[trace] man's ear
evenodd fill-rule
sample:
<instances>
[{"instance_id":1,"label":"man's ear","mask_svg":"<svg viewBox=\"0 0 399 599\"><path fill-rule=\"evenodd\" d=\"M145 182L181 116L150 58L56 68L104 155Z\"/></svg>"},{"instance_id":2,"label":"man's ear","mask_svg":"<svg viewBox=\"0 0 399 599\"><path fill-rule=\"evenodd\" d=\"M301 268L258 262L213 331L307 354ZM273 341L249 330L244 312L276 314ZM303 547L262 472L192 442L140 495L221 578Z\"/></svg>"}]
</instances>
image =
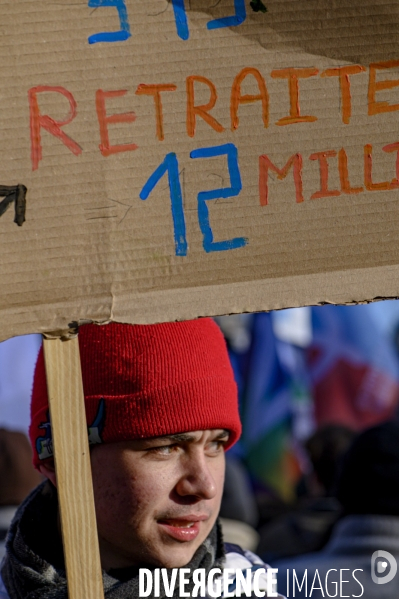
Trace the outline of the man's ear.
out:
<instances>
[{"instance_id":1,"label":"man's ear","mask_svg":"<svg viewBox=\"0 0 399 599\"><path fill-rule=\"evenodd\" d=\"M39 466L39 469L42 475L49 479L54 486L57 487L56 475L55 470L54 462L53 461L49 461L45 463L44 463Z\"/></svg>"}]
</instances>

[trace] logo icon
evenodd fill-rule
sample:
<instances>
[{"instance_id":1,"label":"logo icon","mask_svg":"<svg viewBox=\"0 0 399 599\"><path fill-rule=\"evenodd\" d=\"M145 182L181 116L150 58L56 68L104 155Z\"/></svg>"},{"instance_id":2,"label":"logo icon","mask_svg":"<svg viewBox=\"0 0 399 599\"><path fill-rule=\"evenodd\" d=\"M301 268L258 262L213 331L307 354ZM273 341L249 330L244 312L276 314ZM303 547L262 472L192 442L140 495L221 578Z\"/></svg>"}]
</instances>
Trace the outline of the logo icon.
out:
<instances>
[{"instance_id":1,"label":"logo icon","mask_svg":"<svg viewBox=\"0 0 399 599\"><path fill-rule=\"evenodd\" d=\"M53 446L50 421L49 410L46 415L47 419L45 422L40 423L39 428L44 430L44 436L39 436L36 440L36 450L38 454L39 459L42 460L53 456Z\"/></svg>"},{"instance_id":2,"label":"logo icon","mask_svg":"<svg viewBox=\"0 0 399 599\"><path fill-rule=\"evenodd\" d=\"M88 426L88 430L89 442L90 445L98 444L102 443L101 435L103 431L105 422L105 402L103 397L99 403L96 415L94 420L92 424Z\"/></svg>"},{"instance_id":3,"label":"logo icon","mask_svg":"<svg viewBox=\"0 0 399 599\"><path fill-rule=\"evenodd\" d=\"M396 560L392 554L386 551L382 550L378 550L373 553L371 560L371 576L374 583L379 584L385 584L391 581L395 576L397 572L397 564Z\"/></svg>"},{"instance_id":4,"label":"logo icon","mask_svg":"<svg viewBox=\"0 0 399 599\"><path fill-rule=\"evenodd\" d=\"M46 415L47 421L39 423L39 428L44 430L44 435L36 438L36 450L38 454L38 457L41 461L54 455L51 425L49 412L48 410ZM98 444L102 443L102 436L101 438L105 423L105 403L104 398L101 398L100 402L99 402L96 415L91 425L88 426L88 436L90 445Z\"/></svg>"}]
</instances>

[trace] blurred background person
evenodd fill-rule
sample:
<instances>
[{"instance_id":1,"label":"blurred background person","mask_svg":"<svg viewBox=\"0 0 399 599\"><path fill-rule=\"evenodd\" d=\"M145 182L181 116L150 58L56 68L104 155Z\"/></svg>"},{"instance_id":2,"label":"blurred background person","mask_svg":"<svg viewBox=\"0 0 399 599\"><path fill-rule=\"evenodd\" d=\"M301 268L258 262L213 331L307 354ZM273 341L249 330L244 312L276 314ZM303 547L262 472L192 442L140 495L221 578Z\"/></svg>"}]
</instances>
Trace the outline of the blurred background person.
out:
<instances>
[{"instance_id":1,"label":"blurred background person","mask_svg":"<svg viewBox=\"0 0 399 599\"><path fill-rule=\"evenodd\" d=\"M0 561L4 555L4 545L7 531L17 507L29 493L34 488L42 481L42 476L32 467L32 452L28 439L24 433L0 429Z\"/></svg>"},{"instance_id":2,"label":"blurred background person","mask_svg":"<svg viewBox=\"0 0 399 599\"><path fill-rule=\"evenodd\" d=\"M399 321L399 302L378 302L374 304L354 306L324 306L286 310L269 313L235 315L217 319L227 339L230 355L239 389L241 415L243 423L243 436L234 451L248 470L257 497L260 513L259 526L292 507L297 499L298 483L312 468L312 462L304 445L307 439L318 430L331 425L339 425L355 431L360 431L392 417L399 408L399 361L392 332Z\"/></svg>"},{"instance_id":3,"label":"blurred background person","mask_svg":"<svg viewBox=\"0 0 399 599\"><path fill-rule=\"evenodd\" d=\"M233 543L251 551L255 552L259 542L259 535L256 529L259 518L259 514L254 492L252 488L248 474L240 460L229 452L226 453L226 464L224 488L219 516L220 522L222 527L224 542Z\"/></svg>"},{"instance_id":4,"label":"blurred background person","mask_svg":"<svg viewBox=\"0 0 399 599\"><path fill-rule=\"evenodd\" d=\"M267 561L298 555L321 549L328 539L332 527L340 515L341 511L341 506L335 495L335 486L337 474L341 459L347 450L355 435L350 428L340 425L331 424L320 428L305 442L305 446L311 466L308 474L303 476L298 485L298 501L294 504L289 512L274 519L260 528L260 541L257 550Z\"/></svg>"},{"instance_id":5,"label":"blurred background person","mask_svg":"<svg viewBox=\"0 0 399 599\"><path fill-rule=\"evenodd\" d=\"M394 333L399 317L399 301L387 301L357 306L324 306L286 310L268 313L235 315L217 318L226 338L239 390L243 435L232 451L244 469L258 505L259 517L257 529L261 539L257 550L266 561L320 550L328 540L331 528L340 514L340 506L333 492L332 483L340 457L356 432L393 417L399 408L399 362Z\"/></svg>"},{"instance_id":6,"label":"blurred background person","mask_svg":"<svg viewBox=\"0 0 399 599\"><path fill-rule=\"evenodd\" d=\"M342 569L345 582L339 596L361 596L365 599L392 599L399 596L399 574L384 584L378 584L372 580L372 557L375 552L381 550L390 552L397 563L399 556L399 422L391 421L369 429L359 434L344 457L338 477L336 495L342 506L342 515L333 528L329 542L321 551L300 556L294 559L273 562L273 566L278 567L278 591L289 596L318 598L327 596L325 584L327 572L331 570L329 576L331 597L334 592L333 582L338 580ZM373 565L375 575L378 579L389 574L391 568L396 568L388 560L377 559ZM300 583L307 570L307 590L304 584L301 590L295 584L295 595L293 589L293 569ZM312 584L318 571L315 590L310 594ZM287 569L291 587L287 590ZM316 589L322 582L323 590ZM356 570L356 580L352 574ZM363 594L360 584L365 588Z\"/></svg>"},{"instance_id":7,"label":"blurred background person","mask_svg":"<svg viewBox=\"0 0 399 599\"><path fill-rule=\"evenodd\" d=\"M338 471L343 456L347 451L355 436L355 432L350 428L346 426L337 424L328 424L317 429L305 443L306 450L312 465L312 469L306 478L305 483L308 493L312 497L334 497Z\"/></svg>"}]
</instances>

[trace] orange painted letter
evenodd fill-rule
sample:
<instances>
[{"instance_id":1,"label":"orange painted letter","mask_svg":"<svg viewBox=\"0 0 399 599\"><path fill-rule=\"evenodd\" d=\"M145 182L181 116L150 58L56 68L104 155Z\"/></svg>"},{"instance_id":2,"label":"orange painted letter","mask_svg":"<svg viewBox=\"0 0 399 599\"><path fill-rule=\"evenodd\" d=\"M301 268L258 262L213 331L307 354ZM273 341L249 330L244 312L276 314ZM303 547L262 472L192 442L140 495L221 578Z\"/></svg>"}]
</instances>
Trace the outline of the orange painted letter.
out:
<instances>
[{"instance_id":1,"label":"orange painted letter","mask_svg":"<svg viewBox=\"0 0 399 599\"><path fill-rule=\"evenodd\" d=\"M397 142L385 146L382 148L384 152L388 152L389 153L397 151L396 164L396 176L391 182L391 189L394 189L399 187L399 142Z\"/></svg>"},{"instance_id":2,"label":"orange painted letter","mask_svg":"<svg viewBox=\"0 0 399 599\"><path fill-rule=\"evenodd\" d=\"M37 86L28 90L28 94L30 110L31 159L32 163L32 170L36 170L42 157L41 132L41 127L62 141L74 155L78 155L82 153L82 148L66 134L61 129L61 127L67 125L75 118L77 110L77 105L71 93L63 87L41 86ZM37 94L43 92L54 92L62 94L68 100L70 109L66 118L62 121L56 121L47 115L41 115L37 98Z\"/></svg>"},{"instance_id":3,"label":"orange painted letter","mask_svg":"<svg viewBox=\"0 0 399 599\"><path fill-rule=\"evenodd\" d=\"M391 189L391 185L388 181L377 183L373 183L372 178L372 144L368 144L364 146L364 170L365 186L368 191L387 190Z\"/></svg>"},{"instance_id":4,"label":"orange painted letter","mask_svg":"<svg viewBox=\"0 0 399 599\"><path fill-rule=\"evenodd\" d=\"M326 197L333 197L341 195L339 190L328 190L328 163L327 158L334 157L337 155L337 151L331 150L330 151L318 152L311 154L309 157L310 160L319 160L320 176L320 190L312 195L310 199L318 199Z\"/></svg>"},{"instance_id":5,"label":"orange painted letter","mask_svg":"<svg viewBox=\"0 0 399 599\"><path fill-rule=\"evenodd\" d=\"M108 124L123 123L130 123L136 121L136 116L134 112L131 112L106 116L106 110L105 101L107 98L124 96L127 92L127 90L118 90L105 92L101 89L96 91L96 107L98 120L99 122L101 143L99 146L102 155L106 157L116 153L135 150L139 147L135 143L128 144L110 145L108 130Z\"/></svg>"},{"instance_id":6,"label":"orange painted letter","mask_svg":"<svg viewBox=\"0 0 399 599\"><path fill-rule=\"evenodd\" d=\"M278 125L285 125L303 122L313 122L317 120L317 117L313 116L303 116L300 114L299 95L299 85L298 78L307 78L315 76L319 73L319 70L315 68L286 68L284 69L273 70L271 73L272 78L282 78L288 79L290 102L290 116L279 119L276 123Z\"/></svg>"},{"instance_id":7,"label":"orange painted letter","mask_svg":"<svg viewBox=\"0 0 399 599\"><path fill-rule=\"evenodd\" d=\"M135 93L137 95L150 95L154 97L155 108L156 116L156 133L157 137L160 141L164 141L163 120L163 116L161 96L161 92L171 91L175 91L177 88L177 86L173 84L140 84L137 89Z\"/></svg>"},{"instance_id":8,"label":"orange painted letter","mask_svg":"<svg viewBox=\"0 0 399 599\"><path fill-rule=\"evenodd\" d=\"M187 104L187 116L186 121L187 133L190 137L194 137L196 126L196 116L200 117L208 123L213 129L219 133L223 132L225 129L216 119L209 114L209 111L214 107L217 100L217 93L215 85L208 78L193 75L186 78ZM196 81L202 83L208 86L210 90L210 99L207 104L195 106L195 99L194 82Z\"/></svg>"},{"instance_id":9,"label":"orange painted letter","mask_svg":"<svg viewBox=\"0 0 399 599\"><path fill-rule=\"evenodd\" d=\"M366 70L364 66L360 65L350 65L352 66L337 67L328 69L321 73L321 77L332 77L334 76L339 77L339 81L341 94L342 108L342 120L344 124L349 124L351 113L351 89L349 76L363 72Z\"/></svg>"},{"instance_id":10,"label":"orange painted letter","mask_svg":"<svg viewBox=\"0 0 399 599\"><path fill-rule=\"evenodd\" d=\"M398 67L399 65L399 60L389 60L389 61L373 63L370 63L368 97L368 115L374 115L386 112L390 112L399 110L399 104L390 104L385 101L379 101L377 102L375 98L376 92L383 90L391 89L399 86L399 80L394 80L376 81L376 71Z\"/></svg>"},{"instance_id":11,"label":"orange painted letter","mask_svg":"<svg viewBox=\"0 0 399 599\"><path fill-rule=\"evenodd\" d=\"M338 154L338 165L341 185L341 189L342 193L348 194L350 195L359 193L363 191L363 187L356 187L352 188L350 185L348 173L348 161L346 152L343 147Z\"/></svg>"},{"instance_id":12,"label":"orange painted letter","mask_svg":"<svg viewBox=\"0 0 399 599\"><path fill-rule=\"evenodd\" d=\"M231 123L231 129L234 130L238 128L239 123L238 112L238 108L240 104L246 104L261 100L262 104L262 118L264 127L268 128L269 108L269 96L267 90L265 81L260 72L254 68L248 67L241 70L239 74L235 78L232 86L230 107ZM241 95L241 85L243 81L248 75L252 75L256 79L260 93L256 95L246 94L248 95Z\"/></svg>"},{"instance_id":13,"label":"orange painted letter","mask_svg":"<svg viewBox=\"0 0 399 599\"><path fill-rule=\"evenodd\" d=\"M260 205L264 206L268 205L268 173L269 169L276 173L280 181L286 177L291 166L293 166L293 173L296 192L296 202L300 203L304 201L303 194L302 171L302 155L298 153L291 156L283 168L280 169L274 165L266 154L259 157L259 185Z\"/></svg>"}]
</instances>

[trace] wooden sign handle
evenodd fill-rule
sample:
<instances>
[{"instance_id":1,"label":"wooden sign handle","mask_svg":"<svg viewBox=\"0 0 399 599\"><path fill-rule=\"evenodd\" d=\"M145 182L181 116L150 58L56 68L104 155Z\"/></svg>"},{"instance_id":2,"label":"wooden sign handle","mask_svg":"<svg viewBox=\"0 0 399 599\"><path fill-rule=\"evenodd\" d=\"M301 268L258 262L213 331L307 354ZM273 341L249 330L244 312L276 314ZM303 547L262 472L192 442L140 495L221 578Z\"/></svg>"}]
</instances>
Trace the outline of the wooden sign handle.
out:
<instances>
[{"instance_id":1,"label":"wooden sign handle","mask_svg":"<svg viewBox=\"0 0 399 599\"><path fill-rule=\"evenodd\" d=\"M104 597L101 565L100 560L92 483L87 426L86 421L78 339L76 338L64 341L57 339L44 339L44 352L56 470L58 492L69 599L100 599Z\"/></svg>"}]
</instances>

